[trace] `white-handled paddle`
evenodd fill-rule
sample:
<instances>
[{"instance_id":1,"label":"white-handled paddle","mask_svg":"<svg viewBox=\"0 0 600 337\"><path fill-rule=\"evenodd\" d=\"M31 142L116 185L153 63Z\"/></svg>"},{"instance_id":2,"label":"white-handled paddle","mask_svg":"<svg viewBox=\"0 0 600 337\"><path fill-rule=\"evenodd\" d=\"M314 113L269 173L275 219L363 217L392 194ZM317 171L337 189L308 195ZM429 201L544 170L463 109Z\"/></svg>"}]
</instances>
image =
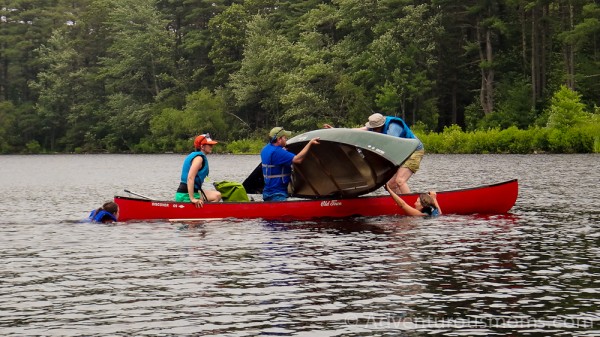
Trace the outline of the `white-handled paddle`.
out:
<instances>
[{"instance_id":1,"label":"white-handled paddle","mask_svg":"<svg viewBox=\"0 0 600 337\"><path fill-rule=\"evenodd\" d=\"M130 191L126 189L124 189L124 192L140 197L146 199L150 200L154 200L156 199L146 196L133 192Z\"/></svg>"}]
</instances>

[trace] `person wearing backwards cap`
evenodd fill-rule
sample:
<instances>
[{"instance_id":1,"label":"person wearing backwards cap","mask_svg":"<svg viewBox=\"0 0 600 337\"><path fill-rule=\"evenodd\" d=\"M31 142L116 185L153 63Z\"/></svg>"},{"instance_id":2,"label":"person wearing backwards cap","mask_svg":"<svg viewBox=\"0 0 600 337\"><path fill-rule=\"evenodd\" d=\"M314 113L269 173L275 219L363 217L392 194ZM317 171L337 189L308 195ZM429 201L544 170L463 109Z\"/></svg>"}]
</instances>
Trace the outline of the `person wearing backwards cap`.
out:
<instances>
[{"instance_id":1,"label":"person wearing backwards cap","mask_svg":"<svg viewBox=\"0 0 600 337\"><path fill-rule=\"evenodd\" d=\"M410 193L410 189L407 183L411 176L419 170L420 164L425 152L423 143L416 137L402 118L393 116L384 116L379 113L375 113L369 116L368 121L365 126L358 129L377 132L402 138L416 139L420 142L415 151L398 169L394 176L388 182L387 186L397 193L404 194ZM332 128L330 124L325 124L323 128Z\"/></svg>"},{"instance_id":2,"label":"person wearing backwards cap","mask_svg":"<svg viewBox=\"0 0 600 337\"><path fill-rule=\"evenodd\" d=\"M308 152L309 148L314 144L319 144L319 138L317 137L310 140L298 154L294 154L286 150L287 138L291 136L291 132L281 127L274 127L269 134L270 141L261 151L262 168L265 185L263 191L263 201L285 201L288 197L287 187L290 181L291 175L292 164L298 164L302 162Z\"/></svg>"},{"instance_id":3,"label":"person wearing backwards cap","mask_svg":"<svg viewBox=\"0 0 600 337\"><path fill-rule=\"evenodd\" d=\"M175 201L180 202L192 202L198 207L202 207L205 201L212 202L216 202L221 200L221 193L215 190L202 191L202 185L209 172L209 167L206 155L211 153L214 145L218 143L210 138L210 134L204 134L196 137L194 141L195 151L190 153L185 159L183 164L179 187L175 196Z\"/></svg>"}]
</instances>

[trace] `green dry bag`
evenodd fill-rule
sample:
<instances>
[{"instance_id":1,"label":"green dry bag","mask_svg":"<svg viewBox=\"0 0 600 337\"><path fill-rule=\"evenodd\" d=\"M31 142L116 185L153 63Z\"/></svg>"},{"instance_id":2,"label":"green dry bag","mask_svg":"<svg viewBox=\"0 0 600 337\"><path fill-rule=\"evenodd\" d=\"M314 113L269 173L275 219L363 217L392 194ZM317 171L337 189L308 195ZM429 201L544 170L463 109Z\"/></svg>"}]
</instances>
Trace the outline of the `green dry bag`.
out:
<instances>
[{"instance_id":1,"label":"green dry bag","mask_svg":"<svg viewBox=\"0 0 600 337\"><path fill-rule=\"evenodd\" d=\"M249 201L248 196L244 187L241 183L229 181L223 181L219 182L215 182L214 185L215 187L221 194L223 201L240 202Z\"/></svg>"}]
</instances>

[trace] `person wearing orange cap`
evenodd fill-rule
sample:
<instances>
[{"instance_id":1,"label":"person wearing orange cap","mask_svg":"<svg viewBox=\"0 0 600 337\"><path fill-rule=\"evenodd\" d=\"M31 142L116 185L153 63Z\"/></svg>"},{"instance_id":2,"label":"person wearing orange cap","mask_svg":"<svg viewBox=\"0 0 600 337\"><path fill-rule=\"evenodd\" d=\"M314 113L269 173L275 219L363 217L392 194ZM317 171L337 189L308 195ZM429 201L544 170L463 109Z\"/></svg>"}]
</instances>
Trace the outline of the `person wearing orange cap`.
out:
<instances>
[{"instance_id":1,"label":"person wearing orange cap","mask_svg":"<svg viewBox=\"0 0 600 337\"><path fill-rule=\"evenodd\" d=\"M205 201L210 202L216 202L221 200L221 193L215 190L202 190L202 185L209 173L209 167L206 155L211 153L214 145L218 143L210 138L210 134L203 134L196 137L194 143L195 151L190 153L185 159L183 164L180 183L175 196L175 201L180 202L192 202L198 207L202 207Z\"/></svg>"}]
</instances>

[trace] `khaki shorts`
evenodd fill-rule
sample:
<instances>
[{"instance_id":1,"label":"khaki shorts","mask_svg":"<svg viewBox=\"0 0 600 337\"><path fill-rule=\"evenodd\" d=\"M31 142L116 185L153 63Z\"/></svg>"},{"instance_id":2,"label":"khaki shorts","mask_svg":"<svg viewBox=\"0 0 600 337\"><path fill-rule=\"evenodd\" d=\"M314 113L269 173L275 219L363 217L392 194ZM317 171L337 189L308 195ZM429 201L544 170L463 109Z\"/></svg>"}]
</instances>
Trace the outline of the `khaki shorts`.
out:
<instances>
[{"instance_id":1,"label":"khaki shorts","mask_svg":"<svg viewBox=\"0 0 600 337\"><path fill-rule=\"evenodd\" d=\"M426 151L422 150L418 150L418 151L413 152L413 154L403 163L401 167L405 167L409 169L414 173L415 173L419 170L420 164L421 161Z\"/></svg>"}]
</instances>

